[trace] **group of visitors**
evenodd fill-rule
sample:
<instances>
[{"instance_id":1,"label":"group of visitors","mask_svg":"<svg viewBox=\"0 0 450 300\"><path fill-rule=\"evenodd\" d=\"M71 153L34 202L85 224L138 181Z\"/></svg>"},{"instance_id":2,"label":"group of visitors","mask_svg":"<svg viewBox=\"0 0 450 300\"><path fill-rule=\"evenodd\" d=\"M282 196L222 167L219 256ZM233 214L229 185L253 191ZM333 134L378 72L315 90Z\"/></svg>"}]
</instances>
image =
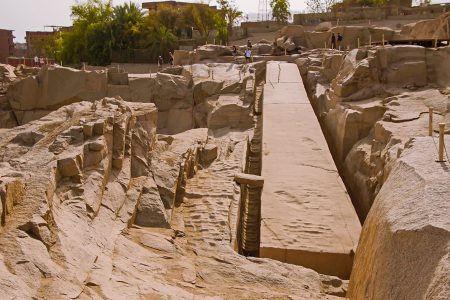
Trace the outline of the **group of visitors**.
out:
<instances>
[{"instance_id":1,"label":"group of visitors","mask_svg":"<svg viewBox=\"0 0 450 300\"><path fill-rule=\"evenodd\" d=\"M244 52L245 62L247 63L252 62L253 59L252 54L252 44L250 40L247 41L247 46ZM236 58L238 54L238 51L236 45L233 45L232 50L232 54L234 58L234 61L236 61Z\"/></svg>"},{"instance_id":2,"label":"group of visitors","mask_svg":"<svg viewBox=\"0 0 450 300\"><path fill-rule=\"evenodd\" d=\"M45 59L41 55L40 59L38 56L35 56L33 61L34 67L41 67L45 65L46 63Z\"/></svg>"},{"instance_id":3,"label":"group of visitors","mask_svg":"<svg viewBox=\"0 0 450 300\"><path fill-rule=\"evenodd\" d=\"M331 39L331 48L334 49L339 49L340 51L340 47L343 40L343 36L339 33L337 33L337 38L336 36L333 32L332 34Z\"/></svg>"},{"instance_id":4,"label":"group of visitors","mask_svg":"<svg viewBox=\"0 0 450 300\"><path fill-rule=\"evenodd\" d=\"M161 70L163 66L164 62L164 60L162 56L163 55L159 55L157 62L158 62L158 70ZM174 56L174 55L173 51L169 51L169 63L172 67L173 66Z\"/></svg>"}]
</instances>

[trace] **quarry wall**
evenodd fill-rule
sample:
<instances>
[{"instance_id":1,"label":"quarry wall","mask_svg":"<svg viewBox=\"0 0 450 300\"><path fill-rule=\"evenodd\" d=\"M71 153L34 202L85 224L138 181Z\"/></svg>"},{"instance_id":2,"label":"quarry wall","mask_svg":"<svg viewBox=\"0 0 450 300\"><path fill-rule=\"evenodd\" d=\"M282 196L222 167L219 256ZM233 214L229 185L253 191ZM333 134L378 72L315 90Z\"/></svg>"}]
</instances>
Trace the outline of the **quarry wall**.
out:
<instances>
[{"instance_id":1,"label":"quarry wall","mask_svg":"<svg viewBox=\"0 0 450 300\"><path fill-rule=\"evenodd\" d=\"M375 299L398 298L419 298L444 299L448 289L448 277L444 270L448 270L449 224L445 220L449 213L448 194L448 180L447 163L436 163L437 154L435 146L436 138L428 136L428 107L435 107L434 129L438 122L446 122L448 128L449 104L445 75L441 78L435 75L446 71L434 60L439 57L445 66L448 56L448 48L430 49L414 46L388 46L355 50L345 53L337 51L316 51L296 60L305 82L309 96L326 136L334 158L360 217L364 223L355 258L348 294L352 300L367 297ZM421 278L420 283L412 278ZM425 254L427 263L422 261Z\"/></svg>"}]
</instances>

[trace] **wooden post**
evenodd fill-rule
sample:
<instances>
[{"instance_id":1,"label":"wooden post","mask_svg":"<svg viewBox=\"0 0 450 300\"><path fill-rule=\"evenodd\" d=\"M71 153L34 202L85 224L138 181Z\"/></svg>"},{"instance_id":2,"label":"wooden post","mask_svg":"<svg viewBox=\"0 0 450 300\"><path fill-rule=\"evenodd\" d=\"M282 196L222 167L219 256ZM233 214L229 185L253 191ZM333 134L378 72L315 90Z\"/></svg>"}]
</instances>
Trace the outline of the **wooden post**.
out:
<instances>
[{"instance_id":1,"label":"wooden post","mask_svg":"<svg viewBox=\"0 0 450 300\"><path fill-rule=\"evenodd\" d=\"M359 50L360 46L360 39L358 36L357 43L357 47Z\"/></svg>"},{"instance_id":2,"label":"wooden post","mask_svg":"<svg viewBox=\"0 0 450 300\"><path fill-rule=\"evenodd\" d=\"M438 161L441 162L445 161L444 158L444 139L445 123L439 123L439 157Z\"/></svg>"},{"instance_id":3,"label":"wooden post","mask_svg":"<svg viewBox=\"0 0 450 300\"><path fill-rule=\"evenodd\" d=\"M429 107L429 136L433 136L433 107Z\"/></svg>"}]
</instances>

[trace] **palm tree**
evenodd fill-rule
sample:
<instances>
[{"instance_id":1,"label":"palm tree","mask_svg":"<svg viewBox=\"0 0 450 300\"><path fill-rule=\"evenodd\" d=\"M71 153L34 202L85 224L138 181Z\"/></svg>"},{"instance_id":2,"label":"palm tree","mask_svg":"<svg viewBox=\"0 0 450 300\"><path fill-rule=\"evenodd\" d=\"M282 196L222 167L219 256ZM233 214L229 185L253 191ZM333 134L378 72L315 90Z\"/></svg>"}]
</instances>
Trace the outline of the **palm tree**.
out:
<instances>
[{"instance_id":1,"label":"palm tree","mask_svg":"<svg viewBox=\"0 0 450 300\"><path fill-rule=\"evenodd\" d=\"M163 56L167 56L168 51L173 48L176 43L177 38L169 29L162 25L163 26L156 27L150 32L149 39L148 38L149 44L148 43L147 48L148 46L154 59L160 55Z\"/></svg>"},{"instance_id":2,"label":"palm tree","mask_svg":"<svg viewBox=\"0 0 450 300\"><path fill-rule=\"evenodd\" d=\"M116 6L114 8L114 16L112 26L114 40L113 41L113 47L117 49L131 49L136 48L139 38L143 24L144 19L144 13L135 3L129 2L122 5Z\"/></svg>"}]
</instances>

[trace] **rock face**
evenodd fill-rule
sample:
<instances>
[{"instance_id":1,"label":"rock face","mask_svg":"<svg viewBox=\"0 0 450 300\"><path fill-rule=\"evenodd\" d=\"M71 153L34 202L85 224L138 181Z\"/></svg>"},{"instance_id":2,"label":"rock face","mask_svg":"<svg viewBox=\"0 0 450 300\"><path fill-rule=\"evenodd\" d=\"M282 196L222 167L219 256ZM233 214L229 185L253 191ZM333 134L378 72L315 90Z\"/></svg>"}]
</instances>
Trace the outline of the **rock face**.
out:
<instances>
[{"instance_id":1,"label":"rock face","mask_svg":"<svg viewBox=\"0 0 450 300\"><path fill-rule=\"evenodd\" d=\"M86 72L73 69L60 67L46 66L42 70L36 77L29 77L14 84L8 91L8 97L10 104L13 109L22 111L35 109L48 110L52 110L67 104L86 100L87 101L96 100L106 96L106 84L107 82L106 73L96 72Z\"/></svg>"},{"instance_id":2,"label":"rock face","mask_svg":"<svg viewBox=\"0 0 450 300\"><path fill-rule=\"evenodd\" d=\"M285 63L269 62L267 68L267 78L264 90L263 137L262 175L265 179L261 200L261 217L260 256L274 259L311 268L323 274L335 275L345 279L349 279L361 227L358 218L331 157L326 142L302 84L302 80L295 64ZM320 181L327 182L323 186L315 183Z\"/></svg>"},{"instance_id":3,"label":"rock face","mask_svg":"<svg viewBox=\"0 0 450 300\"><path fill-rule=\"evenodd\" d=\"M380 44L384 42L408 43L412 41L419 43L435 41L447 40L449 35L449 29L448 24L450 17L450 13L444 13L439 18L427 20L422 20L418 22L404 25L400 30L393 30L386 27L364 26L334 26L329 22L321 23L315 27L314 31L306 31L299 25L290 25L283 28L275 37L275 42L279 48L288 50L303 47L310 49L325 48L331 48L331 36L333 32L336 36L339 32L343 36L343 40L335 46L341 50L352 49L372 44ZM288 39L292 39L296 47L291 43L283 44Z\"/></svg>"},{"instance_id":4,"label":"rock face","mask_svg":"<svg viewBox=\"0 0 450 300\"><path fill-rule=\"evenodd\" d=\"M435 163L435 149L429 145L433 143L431 137L419 137L411 141L393 167L387 180L381 189L367 217L357 253L349 291L350 298L357 299L368 297L374 299L446 299L450 293L449 279L450 263L449 257L450 237L450 226L449 222L450 208L448 197L450 191L448 173L445 163ZM447 135L446 144L450 142ZM384 274L379 277L374 274Z\"/></svg>"},{"instance_id":5,"label":"rock face","mask_svg":"<svg viewBox=\"0 0 450 300\"><path fill-rule=\"evenodd\" d=\"M204 45L197 48L196 51L197 55L200 60L211 59L215 59L221 56L231 56L232 54L231 48L229 47L216 45L208 44L209 45Z\"/></svg>"},{"instance_id":6,"label":"rock face","mask_svg":"<svg viewBox=\"0 0 450 300\"><path fill-rule=\"evenodd\" d=\"M309 94L310 99L326 135L330 149L360 217L364 223L354 262L349 291L350 298L397 299L423 298L432 299L444 299L448 293L448 273L449 225L447 221L450 207L446 196L448 185L444 175L447 163L436 163L437 154L435 146L438 137L428 137L428 107L434 107L434 129L439 122L449 122L449 112L448 83L445 71L449 56L448 47L437 50L411 46L386 47L350 51L347 55L334 51L323 54L313 51L303 55L297 62ZM341 63L340 67L331 62L339 56Z\"/></svg>"},{"instance_id":7,"label":"rock face","mask_svg":"<svg viewBox=\"0 0 450 300\"><path fill-rule=\"evenodd\" d=\"M32 76L15 82L8 88L6 97L0 95L0 107L6 108L0 112L0 127L7 128L24 124L37 119L66 104L82 101L94 101L106 96L113 97L120 96L123 100L140 103L154 103L159 111L158 126L158 132L165 134L175 134L198 127L207 127L210 119L212 123L217 123L216 128L227 122L231 128L249 127L252 120L250 114L256 76L261 73L264 68L264 64L257 63L246 66L238 66L230 64L209 64L190 67L178 68L179 75L160 73L147 75L120 73L116 69L112 69L106 73L102 71L94 71L90 72L58 67L44 67L37 76ZM230 118L222 112L230 110Z\"/></svg>"},{"instance_id":8,"label":"rock face","mask_svg":"<svg viewBox=\"0 0 450 300\"><path fill-rule=\"evenodd\" d=\"M191 299L195 297L255 298L294 297L301 299L332 299L346 292L346 284L336 277L320 275L312 270L263 259L242 257L233 250L236 236L237 213L240 192L233 175L242 172L242 163L249 133L224 131L219 137L208 136L207 129L194 129L172 136L156 134L157 112L155 104L126 102L120 99L106 98L98 101L73 103L23 126L3 131L0 137L0 195L1 199L0 254L0 291L6 298L83 299L162 298Z\"/></svg>"}]
</instances>

